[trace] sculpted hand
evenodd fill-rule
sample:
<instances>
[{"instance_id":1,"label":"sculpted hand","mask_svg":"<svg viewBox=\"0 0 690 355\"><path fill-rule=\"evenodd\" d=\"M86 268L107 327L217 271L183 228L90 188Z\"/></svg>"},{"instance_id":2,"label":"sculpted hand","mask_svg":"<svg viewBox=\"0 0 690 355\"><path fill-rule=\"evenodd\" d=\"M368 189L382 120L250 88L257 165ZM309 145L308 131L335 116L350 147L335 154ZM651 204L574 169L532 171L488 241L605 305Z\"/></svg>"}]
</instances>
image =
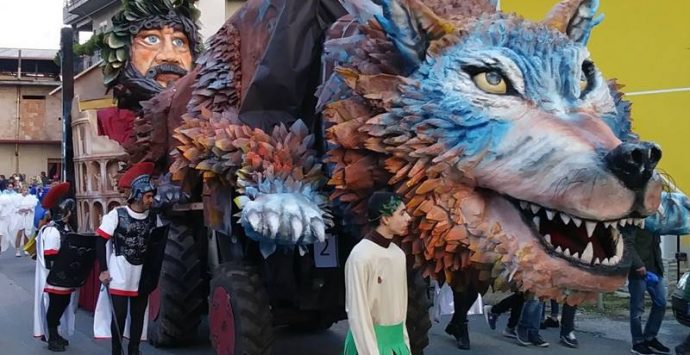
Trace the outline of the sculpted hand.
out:
<instances>
[{"instance_id":1,"label":"sculpted hand","mask_svg":"<svg viewBox=\"0 0 690 355\"><path fill-rule=\"evenodd\" d=\"M294 193L264 194L252 201L247 201L242 210L241 219L242 225L269 239L276 239L289 244L309 244L318 241L324 241L326 226L320 208L302 195Z\"/></svg>"},{"instance_id":2,"label":"sculpted hand","mask_svg":"<svg viewBox=\"0 0 690 355\"><path fill-rule=\"evenodd\" d=\"M159 208L166 207L172 205L176 203L184 203L188 200L189 196L183 192L181 187L171 181L171 174L169 173L161 177L158 184L156 197L155 195L154 200L154 207Z\"/></svg>"},{"instance_id":3,"label":"sculpted hand","mask_svg":"<svg viewBox=\"0 0 690 355\"><path fill-rule=\"evenodd\" d=\"M109 270L108 272L107 270L100 273L99 278L100 282L106 285L108 285L111 279L110 277Z\"/></svg>"}]
</instances>

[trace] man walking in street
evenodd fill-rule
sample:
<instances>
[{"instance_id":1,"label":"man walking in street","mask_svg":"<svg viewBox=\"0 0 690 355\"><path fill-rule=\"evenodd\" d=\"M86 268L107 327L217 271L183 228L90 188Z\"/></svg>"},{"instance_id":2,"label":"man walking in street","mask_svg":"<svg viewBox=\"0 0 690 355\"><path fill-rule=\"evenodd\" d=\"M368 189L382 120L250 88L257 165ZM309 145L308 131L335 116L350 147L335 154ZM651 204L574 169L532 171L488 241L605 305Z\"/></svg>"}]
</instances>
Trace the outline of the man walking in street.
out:
<instances>
[{"instance_id":1,"label":"man walking in street","mask_svg":"<svg viewBox=\"0 0 690 355\"><path fill-rule=\"evenodd\" d=\"M632 263L628 278L628 285L630 296L630 326L633 345L631 350L632 354L668 354L670 349L660 343L656 337L663 321L666 305L666 288L663 276L664 271L661 257L660 242L660 236L640 228L630 227L623 230L624 235L632 241L634 246L631 250ZM651 310L643 331L642 326L642 316L644 312L644 302L645 290L649 293L652 300Z\"/></svg>"},{"instance_id":2,"label":"man walking in street","mask_svg":"<svg viewBox=\"0 0 690 355\"><path fill-rule=\"evenodd\" d=\"M500 302L493 306L489 305L484 306L484 312L486 320L492 330L495 330L497 321L500 315L510 310L510 315L506 327L502 333L503 336L511 338L517 338L516 328L521 314L524 302L524 295L520 292L514 292L513 294L501 300Z\"/></svg>"},{"instance_id":3,"label":"man walking in street","mask_svg":"<svg viewBox=\"0 0 690 355\"><path fill-rule=\"evenodd\" d=\"M551 344L543 340L539 333L544 303L533 295L525 294L525 299L517 329L517 337L516 337L518 344L525 346L534 345L538 347L547 347Z\"/></svg>"}]
</instances>

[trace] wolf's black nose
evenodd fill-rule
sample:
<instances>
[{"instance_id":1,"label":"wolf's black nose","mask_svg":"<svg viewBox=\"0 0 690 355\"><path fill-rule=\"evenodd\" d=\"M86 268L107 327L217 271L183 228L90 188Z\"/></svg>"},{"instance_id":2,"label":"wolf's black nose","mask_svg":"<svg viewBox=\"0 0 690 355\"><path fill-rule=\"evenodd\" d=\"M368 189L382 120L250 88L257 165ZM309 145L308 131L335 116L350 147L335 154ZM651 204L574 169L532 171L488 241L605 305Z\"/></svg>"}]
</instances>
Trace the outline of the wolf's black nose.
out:
<instances>
[{"instance_id":1,"label":"wolf's black nose","mask_svg":"<svg viewBox=\"0 0 690 355\"><path fill-rule=\"evenodd\" d=\"M607 167L629 188L635 190L644 187L651 177L654 169L661 158L662 154L661 149L655 144L648 142L638 142L634 143L624 142L607 154L605 160Z\"/></svg>"}]
</instances>

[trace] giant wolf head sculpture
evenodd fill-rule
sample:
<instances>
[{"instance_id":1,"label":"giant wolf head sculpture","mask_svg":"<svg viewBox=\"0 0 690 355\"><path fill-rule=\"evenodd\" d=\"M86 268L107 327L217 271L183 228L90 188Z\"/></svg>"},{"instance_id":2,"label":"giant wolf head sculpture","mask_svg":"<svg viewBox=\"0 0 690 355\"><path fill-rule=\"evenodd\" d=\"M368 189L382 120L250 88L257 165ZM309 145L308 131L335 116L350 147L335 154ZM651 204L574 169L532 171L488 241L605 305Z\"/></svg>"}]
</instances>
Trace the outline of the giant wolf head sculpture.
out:
<instances>
[{"instance_id":1,"label":"giant wolf head sculpture","mask_svg":"<svg viewBox=\"0 0 690 355\"><path fill-rule=\"evenodd\" d=\"M388 184L406 197L408 208L416 218L416 232L404 241L428 276L465 275L469 267L484 285L508 286L576 304L600 292L619 288L629 268L629 247L619 231L620 226L642 224L643 218L658 210L662 184L655 168L662 151L654 144L640 141L630 128L629 104L622 100L616 84L605 79L592 60L586 46L591 30L602 19L594 16L598 5L595 0L567 0L556 6L543 22L535 23L514 15L499 13L480 1L422 3L417 0L383 0L374 2L352 1L345 5L365 23L349 40L339 38L326 43L326 53L342 68L321 90L327 120L333 124L327 135L334 145L329 159L337 164L331 183L337 187L334 198L349 202L355 211L373 185ZM337 87L343 81L350 90Z\"/></svg>"},{"instance_id":2,"label":"giant wolf head sculpture","mask_svg":"<svg viewBox=\"0 0 690 355\"><path fill-rule=\"evenodd\" d=\"M327 153L334 206L346 206L339 225L365 225L366 200L373 191L388 187L403 196L414 219L412 232L402 243L425 273L445 280L460 288L468 281L479 281L482 287L512 288L576 304L600 292L614 290L622 284L629 266L629 247L619 231L619 226L640 226L644 217L658 210L662 183L654 169L662 153L656 145L640 141L630 130L629 104L622 100L615 82L606 81L591 59L585 45L598 18L596 0L567 0L556 6L541 24L497 12L486 0L353 0L342 2L351 15L338 21L329 32L323 55L326 70L336 68L319 89L319 107L326 123ZM247 126L237 118L246 63L239 61L243 38L258 43L250 34L256 23L242 23L241 16L229 21L210 41L212 49L200 60L195 90L174 136L179 141L170 170L179 181L192 171L201 171L208 184L219 178L236 188L241 223L247 235L259 241L264 256L274 252L276 245L303 246L325 238L325 228L334 219L324 198L321 163L313 148L314 139L304 124L278 125L269 132ZM243 13L260 13L271 1L254 0L247 4Z\"/></svg>"}]
</instances>

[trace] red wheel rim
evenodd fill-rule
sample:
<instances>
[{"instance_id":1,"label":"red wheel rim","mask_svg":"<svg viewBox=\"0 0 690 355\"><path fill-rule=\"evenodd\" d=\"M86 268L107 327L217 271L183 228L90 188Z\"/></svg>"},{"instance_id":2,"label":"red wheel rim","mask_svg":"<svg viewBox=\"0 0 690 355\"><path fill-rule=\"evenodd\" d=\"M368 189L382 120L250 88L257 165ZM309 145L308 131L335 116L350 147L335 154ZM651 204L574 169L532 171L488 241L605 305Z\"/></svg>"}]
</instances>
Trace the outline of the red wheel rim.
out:
<instances>
[{"instance_id":1,"label":"red wheel rim","mask_svg":"<svg viewBox=\"0 0 690 355\"><path fill-rule=\"evenodd\" d=\"M235 349L235 329L234 316L229 294L223 287L216 287L213 292L209 317L210 336L217 355L234 355Z\"/></svg>"},{"instance_id":2,"label":"red wheel rim","mask_svg":"<svg viewBox=\"0 0 690 355\"><path fill-rule=\"evenodd\" d=\"M161 302L160 297L160 289L157 287L149 296L149 319L150 321L154 321L158 318L160 309Z\"/></svg>"}]
</instances>

